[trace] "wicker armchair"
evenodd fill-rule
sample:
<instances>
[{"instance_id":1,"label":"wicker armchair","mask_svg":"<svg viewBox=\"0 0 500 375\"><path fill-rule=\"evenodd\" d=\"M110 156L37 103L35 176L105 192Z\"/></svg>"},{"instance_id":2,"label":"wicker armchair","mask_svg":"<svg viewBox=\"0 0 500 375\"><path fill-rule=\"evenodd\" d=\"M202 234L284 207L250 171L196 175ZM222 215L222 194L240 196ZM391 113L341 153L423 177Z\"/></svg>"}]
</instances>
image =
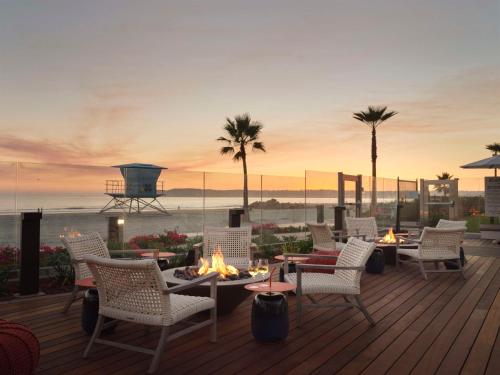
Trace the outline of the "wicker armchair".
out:
<instances>
[{"instance_id":1,"label":"wicker armchair","mask_svg":"<svg viewBox=\"0 0 500 375\"><path fill-rule=\"evenodd\" d=\"M224 228L210 227L205 227L203 238L203 243L196 244L194 247L195 253L195 261L199 259L201 253L200 248L203 247L202 256L206 259L210 259L217 247L220 249L224 257L226 264L230 264L238 268L247 268L249 260L253 258L253 252L257 246L251 243L251 227Z\"/></svg>"},{"instance_id":2,"label":"wicker armchair","mask_svg":"<svg viewBox=\"0 0 500 375\"><path fill-rule=\"evenodd\" d=\"M297 326L300 327L301 323L303 309L313 307L334 307L353 306L359 309L373 326L375 323L363 303L360 294L360 282L362 273L365 269L365 264L375 248L376 244L363 241L357 238L351 237L338 257L336 265L296 264L297 273L288 273L287 261L287 257L294 256L316 257L314 255L308 254L285 254L285 281L296 284L297 318ZM318 303L312 296L314 294L323 294L325 293L343 295L345 303L325 304ZM335 274L310 272L303 272L304 269L325 270L335 270ZM302 296L305 295L310 299L311 303L307 304L302 303ZM320 255L318 257L328 257Z\"/></svg>"},{"instance_id":3,"label":"wicker armchair","mask_svg":"<svg viewBox=\"0 0 500 375\"><path fill-rule=\"evenodd\" d=\"M347 237L358 237L366 241L376 241L379 237L378 229L375 217L357 218L345 217Z\"/></svg>"},{"instance_id":4,"label":"wicker armchair","mask_svg":"<svg viewBox=\"0 0 500 375\"><path fill-rule=\"evenodd\" d=\"M440 219L437 224L435 228L440 228L445 229L443 228L454 229L461 229L466 230L466 221L454 221L450 220Z\"/></svg>"},{"instance_id":5,"label":"wicker armchair","mask_svg":"<svg viewBox=\"0 0 500 375\"><path fill-rule=\"evenodd\" d=\"M161 355L167 342L185 334L210 325L210 341L216 342L217 273L213 273L184 284L169 289L155 260L113 260L90 255L84 257L96 281L96 285L99 292L99 312L97 324L89 342L84 352L84 359L88 356L94 343L98 343L152 355L154 356L147 373L152 373L157 370ZM104 324L104 317L152 326L162 326L159 342L155 350L98 338L101 332L108 324L114 324L114 321ZM210 318L198 323L192 322L188 327L169 335L169 327L193 315L206 310L210 310ZM210 282L210 297L199 297L179 294L175 294L206 282Z\"/></svg>"},{"instance_id":6,"label":"wicker armchair","mask_svg":"<svg viewBox=\"0 0 500 375\"><path fill-rule=\"evenodd\" d=\"M105 258L111 258L107 247L101 236L96 232L73 237L61 237L61 241L68 252L73 267L75 272L75 285L69 299L65 305L62 313L66 313L72 304L77 299L79 288L78 281L87 278L92 277L92 273L82 258L86 255L93 255Z\"/></svg>"},{"instance_id":7,"label":"wicker armchair","mask_svg":"<svg viewBox=\"0 0 500 375\"><path fill-rule=\"evenodd\" d=\"M399 236L397 243L397 248L396 263L398 267L400 263L410 262L417 263L425 279L427 279L427 273L432 272L460 272L465 279L465 276L460 259L460 245L464 236L465 228L435 228L425 227L419 240L409 239L405 239L405 243L411 245L412 243L417 245L417 248L399 247ZM447 261L456 262L457 269L439 269L439 262L445 262ZM424 262L433 262L435 266L435 270L425 269ZM401 255L408 257L408 260L401 259Z\"/></svg>"},{"instance_id":8,"label":"wicker armchair","mask_svg":"<svg viewBox=\"0 0 500 375\"><path fill-rule=\"evenodd\" d=\"M336 242L333 234L330 228L327 224L320 224L306 223L307 226L311 234L313 242L313 250L322 251L331 251L342 250L344 247L346 245L340 242Z\"/></svg>"}]
</instances>

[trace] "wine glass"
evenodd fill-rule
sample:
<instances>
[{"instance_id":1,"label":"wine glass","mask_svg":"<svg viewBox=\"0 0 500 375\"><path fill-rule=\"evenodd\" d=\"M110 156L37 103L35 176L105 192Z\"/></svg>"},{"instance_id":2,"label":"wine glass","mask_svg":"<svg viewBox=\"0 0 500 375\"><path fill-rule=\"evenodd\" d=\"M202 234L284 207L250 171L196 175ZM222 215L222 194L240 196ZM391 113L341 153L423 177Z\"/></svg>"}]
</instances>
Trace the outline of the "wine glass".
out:
<instances>
[{"instance_id":1,"label":"wine glass","mask_svg":"<svg viewBox=\"0 0 500 375\"><path fill-rule=\"evenodd\" d=\"M252 277L255 277L259 272L259 265L258 261L254 260L249 260L248 272L249 272Z\"/></svg>"},{"instance_id":2,"label":"wine glass","mask_svg":"<svg viewBox=\"0 0 500 375\"><path fill-rule=\"evenodd\" d=\"M259 259L258 264L258 271L261 273L265 274L269 272L269 263L268 259Z\"/></svg>"}]
</instances>

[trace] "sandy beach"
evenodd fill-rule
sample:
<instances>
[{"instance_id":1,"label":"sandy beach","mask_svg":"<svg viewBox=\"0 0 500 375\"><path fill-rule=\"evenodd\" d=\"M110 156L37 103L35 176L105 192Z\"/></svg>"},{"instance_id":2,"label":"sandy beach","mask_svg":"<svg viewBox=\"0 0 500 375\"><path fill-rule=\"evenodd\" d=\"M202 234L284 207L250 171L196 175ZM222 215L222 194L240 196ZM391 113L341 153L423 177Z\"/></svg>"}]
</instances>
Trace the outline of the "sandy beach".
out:
<instances>
[{"instance_id":1,"label":"sandy beach","mask_svg":"<svg viewBox=\"0 0 500 375\"><path fill-rule=\"evenodd\" d=\"M108 226L109 216L121 217L125 218L124 231L124 240L126 241L135 236L140 235L161 233L168 230L176 230L181 233L194 234L201 233L203 226L228 226L228 209L212 209L206 210L196 209L180 210L170 210L170 215L154 212L147 212L139 214L105 213L101 214L97 212L44 213L41 225L41 243L52 246L60 245L59 235L66 232L75 230L82 233L94 231L99 232L105 240L108 236ZM316 206L308 207L306 211L302 208L280 209L259 209L251 210L250 217L252 223L256 225L263 223L274 223L278 225L303 225L307 221L316 221ZM9 214L0 216L0 245L18 245L20 233L20 215ZM325 221L333 220L333 209L326 209L325 214Z\"/></svg>"}]
</instances>

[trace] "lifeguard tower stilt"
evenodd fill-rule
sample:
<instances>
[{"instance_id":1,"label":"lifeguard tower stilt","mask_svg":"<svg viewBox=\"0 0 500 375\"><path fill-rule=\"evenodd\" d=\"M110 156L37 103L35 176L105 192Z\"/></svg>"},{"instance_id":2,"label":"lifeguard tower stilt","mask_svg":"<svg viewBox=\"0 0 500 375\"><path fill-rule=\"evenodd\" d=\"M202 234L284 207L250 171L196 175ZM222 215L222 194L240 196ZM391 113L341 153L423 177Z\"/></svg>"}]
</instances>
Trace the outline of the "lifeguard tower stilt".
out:
<instances>
[{"instance_id":1,"label":"lifeguard tower stilt","mask_svg":"<svg viewBox=\"0 0 500 375\"><path fill-rule=\"evenodd\" d=\"M133 163L128 164L113 166L115 168L119 168L124 180L106 180L106 194L112 197L110 201L101 209L100 213L115 209L128 210L129 213L135 212L140 213L147 208L153 209L165 214L169 214L157 198L166 195L163 186L163 181L157 181L160 175L162 170L167 168L150 164Z\"/></svg>"}]
</instances>

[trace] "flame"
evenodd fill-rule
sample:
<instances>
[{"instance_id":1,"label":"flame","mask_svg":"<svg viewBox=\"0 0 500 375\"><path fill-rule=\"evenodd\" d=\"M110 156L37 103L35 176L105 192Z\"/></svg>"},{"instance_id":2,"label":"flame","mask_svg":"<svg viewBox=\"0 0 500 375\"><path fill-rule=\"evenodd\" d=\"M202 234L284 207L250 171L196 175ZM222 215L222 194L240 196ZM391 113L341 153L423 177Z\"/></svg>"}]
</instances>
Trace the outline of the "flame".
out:
<instances>
[{"instance_id":1,"label":"flame","mask_svg":"<svg viewBox=\"0 0 500 375\"><path fill-rule=\"evenodd\" d=\"M388 233L383 237L382 242L387 243L396 243L396 238L393 232L393 228L391 227L388 229Z\"/></svg>"},{"instance_id":2,"label":"flame","mask_svg":"<svg viewBox=\"0 0 500 375\"><path fill-rule=\"evenodd\" d=\"M209 261L203 258L200 258L201 265L198 270L198 275L204 275L213 272L217 272L222 280L223 279L230 275L238 275L239 273L238 269L233 266L224 264L224 257L220 248L216 248L212 256L212 264L210 267Z\"/></svg>"}]
</instances>

